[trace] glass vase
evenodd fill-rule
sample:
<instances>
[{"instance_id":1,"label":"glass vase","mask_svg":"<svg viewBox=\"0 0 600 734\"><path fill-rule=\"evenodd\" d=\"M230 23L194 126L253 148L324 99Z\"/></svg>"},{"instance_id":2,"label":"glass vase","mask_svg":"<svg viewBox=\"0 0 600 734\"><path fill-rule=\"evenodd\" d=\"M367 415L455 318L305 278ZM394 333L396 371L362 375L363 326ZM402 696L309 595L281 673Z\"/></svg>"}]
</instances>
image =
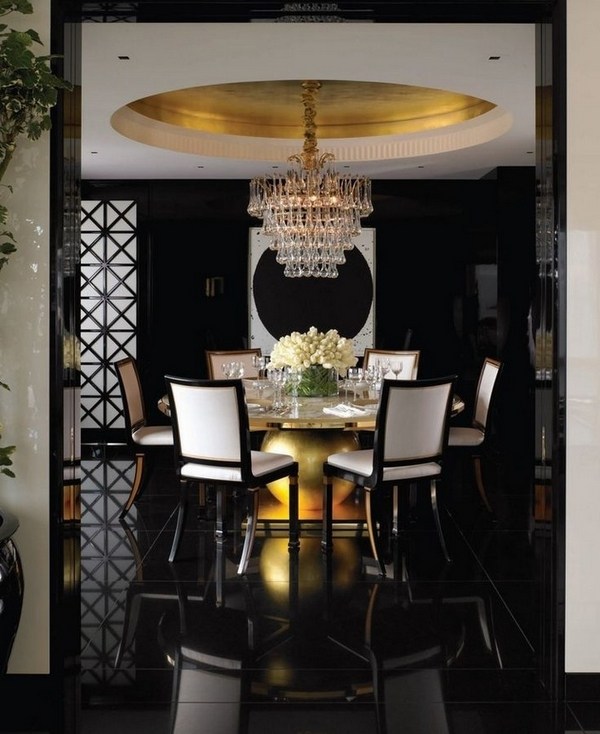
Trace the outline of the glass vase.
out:
<instances>
[{"instance_id":1,"label":"glass vase","mask_svg":"<svg viewBox=\"0 0 600 734\"><path fill-rule=\"evenodd\" d=\"M339 391L337 370L334 368L326 368L321 365L312 365L302 371L302 374L297 386L297 393L299 397L326 397L338 395Z\"/></svg>"}]
</instances>

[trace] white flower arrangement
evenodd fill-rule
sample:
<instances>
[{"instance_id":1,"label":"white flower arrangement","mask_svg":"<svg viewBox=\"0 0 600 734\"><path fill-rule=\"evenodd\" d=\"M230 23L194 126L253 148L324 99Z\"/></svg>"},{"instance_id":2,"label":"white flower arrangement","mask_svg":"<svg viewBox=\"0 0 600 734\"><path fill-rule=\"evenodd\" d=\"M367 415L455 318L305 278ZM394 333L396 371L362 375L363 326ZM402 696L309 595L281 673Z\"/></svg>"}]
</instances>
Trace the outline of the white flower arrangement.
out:
<instances>
[{"instance_id":1,"label":"white flower arrangement","mask_svg":"<svg viewBox=\"0 0 600 734\"><path fill-rule=\"evenodd\" d=\"M280 338L275 344L270 356L270 365L276 368L288 366L296 368L308 368L312 366L320 365L326 369L335 369L344 376L347 368L355 365L358 360L354 353L354 346L352 340L341 336L337 330L331 329L326 332L321 332L312 325L306 333L294 332Z\"/></svg>"}]
</instances>

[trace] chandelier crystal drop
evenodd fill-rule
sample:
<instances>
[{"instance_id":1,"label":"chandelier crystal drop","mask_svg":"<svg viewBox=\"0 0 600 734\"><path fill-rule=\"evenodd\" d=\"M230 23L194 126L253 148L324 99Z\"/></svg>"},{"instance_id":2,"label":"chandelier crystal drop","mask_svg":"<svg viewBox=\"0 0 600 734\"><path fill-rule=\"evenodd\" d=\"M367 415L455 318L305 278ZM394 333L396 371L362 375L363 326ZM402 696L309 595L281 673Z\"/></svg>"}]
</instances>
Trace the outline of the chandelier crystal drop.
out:
<instances>
[{"instance_id":1,"label":"chandelier crystal drop","mask_svg":"<svg viewBox=\"0 0 600 734\"><path fill-rule=\"evenodd\" d=\"M316 95L322 83L316 81L304 81L302 99L304 107L304 143L302 152L287 158L292 165L285 175L272 174L251 179L248 213L263 220L261 233L271 238L270 249L277 251L276 261L285 266L284 277L321 277L334 278L338 276L337 267L346 261L345 251L354 248L352 240L361 233L360 219L373 212L371 200L371 181L365 177L354 177L350 174L339 174L332 165L335 160L333 153L319 153L316 136Z\"/></svg>"}]
</instances>

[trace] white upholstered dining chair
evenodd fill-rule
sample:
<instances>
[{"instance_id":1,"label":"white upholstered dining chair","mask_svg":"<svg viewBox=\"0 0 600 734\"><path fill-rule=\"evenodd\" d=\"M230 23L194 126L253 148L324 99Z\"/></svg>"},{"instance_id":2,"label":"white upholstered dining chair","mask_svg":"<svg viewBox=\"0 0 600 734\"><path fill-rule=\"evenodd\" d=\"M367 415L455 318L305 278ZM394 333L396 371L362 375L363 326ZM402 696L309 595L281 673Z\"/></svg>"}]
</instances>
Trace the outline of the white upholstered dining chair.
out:
<instances>
[{"instance_id":1,"label":"white upholstered dining chair","mask_svg":"<svg viewBox=\"0 0 600 734\"><path fill-rule=\"evenodd\" d=\"M289 507L289 549L296 549L299 545L298 500L298 464L291 455L251 449L249 422L242 379L218 380L201 380L165 375L173 424L176 466L181 491L175 532L169 557L170 562L175 560L179 547L186 517L188 488L193 483L213 485L216 491L216 539L222 539L226 536L225 519L225 501L228 490L245 494L248 505L247 523L244 543L238 568L238 574L244 574L252 551L259 508L259 489L272 481L288 477Z\"/></svg>"},{"instance_id":2,"label":"white upholstered dining chair","mask_svg":"<svg viewBox=\"0 0 600 734\"><path fill-rule=\"evenodd\" d=\"M332 548L332 486L334 477L354 483L364 489L366 519L371 549L381 575L386 576L380 532L381 522L382 495L386 487L392 487L392 535L398 536L399 486L428 483L431 505L441 547L446 560L450 560L441 525L437 502L437 485L443 475L443 461L446 450L454 387L457 375L450 375L445 377L423 380L384 380L377 413L373 447L329 455L323 465L324 482L322 548L326 553Z\"/></svg>"},{"instance_id":3,"label":"white upholstered dining chair","mask_svg":"<svg viewBox=\"0 0 600 734\"><path fill-rule=\"evenodd\" d=\"M129 511L134 503L142 493L150 473L150 467L155 451L160 447L166 447L173 446L173 431L170 425L149 425L147 420L146 407L137 362L133 357L127 357L113 363L120 387L123 402L127 441L135 455L135 471L129 495L119 517L123 518Z\"/></svg>"},{"instance_id":4,"label":"white upholstered dining chair","mask_svg":"<svg viewBox=\"0 0 600 734\"><path fill-rule=\"evenodd\" d=\"M502 363L498 360L488 357L483 362L480 372L476 389L471 423L467 426L451 426L448 438L448 448L454 452L459 452L472 460L476 487L485 506L490 513L492 509L484 485L482 472L481 459L483 452L487 449L491 411L500 373L502 369Z\"/></svg>"}]
</instances>

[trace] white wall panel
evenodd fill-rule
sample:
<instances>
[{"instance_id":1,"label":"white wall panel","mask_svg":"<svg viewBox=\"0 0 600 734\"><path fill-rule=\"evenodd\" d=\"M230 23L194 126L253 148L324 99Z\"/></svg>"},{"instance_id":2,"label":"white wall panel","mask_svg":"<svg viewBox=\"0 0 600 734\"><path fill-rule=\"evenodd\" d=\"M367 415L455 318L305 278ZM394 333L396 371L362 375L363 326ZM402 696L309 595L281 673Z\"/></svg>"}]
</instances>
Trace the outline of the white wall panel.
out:
<instances>
[{"instance_id":1,"label":"white wall panel","mask_svg":"<svg viewBox=\"0 0 600 734\"><path fill-rule=\"evenodd\" d=\"M15 538L23 563L25 590L22 617L8 668L9 673L43 674L49 672L49 381L49 137L46 133L39 141L32 142L22 138L3 182L12 185L13 193L2 192L2 200L9 209L9 227L18 242L18 249L0 274L0 379L10 385L10 392L1 394L0 417L4 427L2 443L17 445L14 461L15 479L0 476L0 503L19 518L20 525ZM49 53L50 0L35 0L33 16L11 13L3 19L11 28L36 28L46 48L36 53Z\"/></svg>"},{"instance_id":2,"label":"white wall panel","mask_svg":"<svg viewBox=\"0 0 600 734\"><path fill-rule=\"evenodd\" d=\"M597 627L600 616L600 587L595 581L600 560L600 493L598 489L600 474L600 206L600 135L600 67L597 56L598 44L597 31L600 26L600 3L596 0L568 0L567 5L567 293L567 409L566 588L566 673L600 672L600 638Z\"/></svg>"}]
</instances>

